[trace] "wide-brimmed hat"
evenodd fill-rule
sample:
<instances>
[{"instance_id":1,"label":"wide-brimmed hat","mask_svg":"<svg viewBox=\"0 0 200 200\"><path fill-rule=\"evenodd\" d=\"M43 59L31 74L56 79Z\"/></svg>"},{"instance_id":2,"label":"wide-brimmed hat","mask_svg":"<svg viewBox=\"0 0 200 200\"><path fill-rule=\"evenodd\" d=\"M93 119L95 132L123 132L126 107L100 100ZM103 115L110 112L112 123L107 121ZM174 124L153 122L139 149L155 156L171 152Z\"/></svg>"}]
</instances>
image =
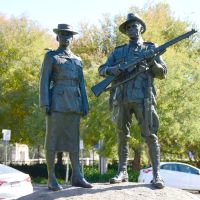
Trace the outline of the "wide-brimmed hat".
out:
<instances>
[{"instance_id":1,"label":"wide-brimmed hat","mask_svg":"<svg viewBox=\"0 0 200 200\"><path fill-rule=\"evenodd\" d=\"M73 29L71 25L67 24L58 24L58 28L54 28L53 31L57 34L62 31L65 31L71 33L72 35L79 34L77 32L73 31Z\"/></svg>"},{"instance_id":2,"label":"wide-brimmed hat","mask_svg":"<svg viewBox=\"0 0 200 200\"><path fill-rule=\"evenodd\" d=\"M126 34L126 27L127 23L131 22L132 21L138 21L143 27L142 32L140 33L144 33L146 30L146 25L142 18L140 18L137 14L129 13L127 16L127 17L126 21L119 26L119 28L120 32L121 32L125 34Z\"/></svg>"}]
</instances>

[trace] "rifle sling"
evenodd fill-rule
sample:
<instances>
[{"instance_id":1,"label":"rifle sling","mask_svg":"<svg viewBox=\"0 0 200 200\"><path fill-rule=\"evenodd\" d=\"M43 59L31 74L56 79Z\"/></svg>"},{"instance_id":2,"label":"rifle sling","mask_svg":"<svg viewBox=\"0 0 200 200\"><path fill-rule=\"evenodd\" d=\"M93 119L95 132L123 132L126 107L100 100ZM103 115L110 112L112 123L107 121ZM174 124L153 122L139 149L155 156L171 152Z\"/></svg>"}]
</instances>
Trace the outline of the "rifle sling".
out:
<instances>
[{"instance_id":1,"label":"rifle sling","mask_svg":"<svg viewBox=\"0 0 200 200\"><path fill-rule=\"evenodd\" d=\"M145 69L138 72L133 75L127 79L118 83L115 84L109 87L108 87L104 90L105 92L113 89L114 88L118 87L118 86L123 84L135 78L140 74L143 73L149 69L150 68L145 68Z\"/></svg>"},{"instance_id":2,"label":"rifle sling","mask_svg":"<svg viewBox=\"0 0 200 200\"><path fill-rule=\"evenodd\" d=\"M145 69L138 72L133 75L129 78L125 80L113 85L113 86L108 87L104 89L105 93L107 91L109 91L119 86L120 85L121 85L135 78L140 74L147 71L148 69L149 71L149 67L145 68ZM166 49L163 50L157 53L154 57L154 59L158 58L159 56L163 54L166 50Z\"/></svg>"}]
</instances>

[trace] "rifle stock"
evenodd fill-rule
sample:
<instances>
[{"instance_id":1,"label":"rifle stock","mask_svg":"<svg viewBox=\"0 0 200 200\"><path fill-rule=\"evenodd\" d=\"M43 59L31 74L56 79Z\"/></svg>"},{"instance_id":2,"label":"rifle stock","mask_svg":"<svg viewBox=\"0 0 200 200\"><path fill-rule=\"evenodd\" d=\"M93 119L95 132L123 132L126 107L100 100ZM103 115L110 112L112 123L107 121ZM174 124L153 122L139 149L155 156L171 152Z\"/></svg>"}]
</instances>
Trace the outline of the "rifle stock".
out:
<instances>
[{"instance_id":1,"label":"rifle stock","mask_svg":"<svg viewBox=\"0 0 200 200\"><path fill-rule=\"evenodd\" d=\"M107 89L107 87L115 78L115 76L109 76L107 77L103 80L97 84L92 87L91 89L94 94L94 95L98 97L105 89L106 87Z\"/></svg>"}]
</instances>

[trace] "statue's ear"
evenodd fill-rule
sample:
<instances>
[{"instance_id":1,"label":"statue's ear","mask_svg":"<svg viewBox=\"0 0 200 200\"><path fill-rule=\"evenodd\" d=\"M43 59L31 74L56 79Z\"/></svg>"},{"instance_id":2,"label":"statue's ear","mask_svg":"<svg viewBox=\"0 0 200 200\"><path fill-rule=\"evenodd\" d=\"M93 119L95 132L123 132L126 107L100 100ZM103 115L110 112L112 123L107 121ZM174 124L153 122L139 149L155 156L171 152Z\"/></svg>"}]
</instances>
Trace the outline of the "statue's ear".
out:
<instances>
[{"instance_id":1,"label":"statue's ear","mask_svg":"<svg viewBox=\"0 0 200 200\"><path fill-rule=\"evenodd\" d=\"M142 34L144 31L144 27L142 25L140 31Z\"/></svg>"}]
</instances>

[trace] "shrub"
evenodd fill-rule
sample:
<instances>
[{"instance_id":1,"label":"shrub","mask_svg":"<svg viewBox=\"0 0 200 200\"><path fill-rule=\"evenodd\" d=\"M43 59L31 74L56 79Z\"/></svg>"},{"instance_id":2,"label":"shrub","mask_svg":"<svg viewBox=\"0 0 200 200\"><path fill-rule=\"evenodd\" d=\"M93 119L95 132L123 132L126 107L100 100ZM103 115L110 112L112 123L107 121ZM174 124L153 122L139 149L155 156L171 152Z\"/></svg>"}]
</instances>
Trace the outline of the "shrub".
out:
<instances>
[{"instance_id":1,"label":"shrub","mask_svg":"<svg viewBox=\"0 0 200 200\"><path fill-rule=\"evenodd\" d=\"M113 164L115 165L108 165L108 169L106 174L99 174L97 165L93 166L84 166L84 176L86 180L92 183L100 183L109 182L109 179L113 177L116 174L117 170L117 165ZM45 184L47 181L47 171L46 164L41 164L29 165L25 164L23 165L9 165L12 167L30 175L32 179L33 182L36 183ZM57 165L56 163L55 170L56 176L60 181L58 182L63 182L65 181L66 171L66 166L64 165ZM137 181L139 174L138 172L133 171L131 167L129 165L128 169L129 177L129 181L132 182L137 182ZM71 167L70 165L69 174L69 179L71 176Z\"/></svg>"}]
</instances>

